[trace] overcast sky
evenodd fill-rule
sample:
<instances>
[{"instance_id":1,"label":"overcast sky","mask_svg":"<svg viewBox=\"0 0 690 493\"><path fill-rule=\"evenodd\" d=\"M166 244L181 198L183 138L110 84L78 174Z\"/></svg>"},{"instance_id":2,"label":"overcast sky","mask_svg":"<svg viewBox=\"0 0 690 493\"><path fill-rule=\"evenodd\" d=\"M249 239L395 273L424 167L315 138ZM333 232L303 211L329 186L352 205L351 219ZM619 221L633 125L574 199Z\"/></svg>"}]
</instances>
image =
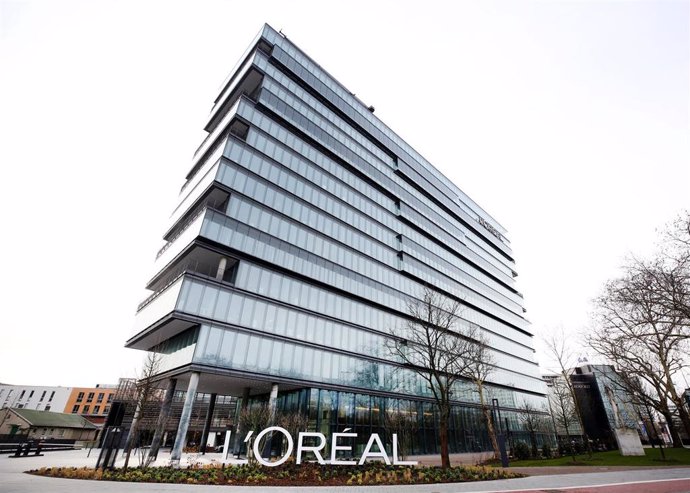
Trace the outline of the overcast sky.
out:
<instances>
[{"instance_id":1,"label":"overcast sky","mask_svg":"<svg viewBox=\"0 0 690 493\"><path fill-rule=\"evenodd\" d=\"M120 376L132 376L144 353L122 348L132 331L135 307L147 295L143 290L192 155L203 135L202 127L219 86L265 21L281 31L365 102L376 107L375 113L508 229L517 263L518 281L535 334L563 327L572 334L588 325L592 299L630 253L644 254L652 250L657 229L690 205L689 87L689 4L685 2L607 2L293 1L88 2L0 0L0 213L2 217L0 304L0 383L74 386L115 383Z\"/></svg>"}]
</instances>

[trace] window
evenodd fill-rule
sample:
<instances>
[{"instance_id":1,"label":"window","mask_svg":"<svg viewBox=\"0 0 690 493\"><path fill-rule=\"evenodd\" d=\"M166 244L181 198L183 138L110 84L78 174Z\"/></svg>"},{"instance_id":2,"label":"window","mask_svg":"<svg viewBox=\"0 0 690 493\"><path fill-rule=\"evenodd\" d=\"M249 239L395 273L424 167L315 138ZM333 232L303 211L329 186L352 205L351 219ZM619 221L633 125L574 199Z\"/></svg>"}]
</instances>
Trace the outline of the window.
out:
<instances>
[{"instance_id":1,"label":"window","mask_svg":"<svg viewBox=\"0 0 690 493\"><path fill-rule=\"evenodd\" d=\"M104 397L104 393L99 393L97 398L97 402L100 403L102 402Z\"/></svg>"},{"instance_id":2,"label":"window","mask_svg":"<svg viewBox=\"0 0 690 493\"><path fill-rule=\"evenodd\" d=\"M77 404L75 404L72 409L71 413L74 414L78 413L79 409L80 406Z\"/></svg>"},{"instance_id":3,"label":"window","mask_svg":"<svg viewBox=\"0 0 690 493\"><path fill-rule=\"evenodd\" d=\"M20 395L19 400L23 399L24 396L26 391L24 390L23 389Z\"/></svg>"},{"instance_id":4,"label":"window","mask_svg":"<svg viewBox=\"0 0 690 493\"><path fill-rule=\"evenodd\" d=\"M55 391L52 391L50 396L49 401L50 403L53 399L55 394Z\"/></svg>"},{"instance_id":5,"label":"window","mask_svg":"<svg viewBox=\"0 0 690 493\"><path fill-rule=\"evenodd\" d=\"M19 403L18 405L17 403L17 408L20 409L22 409L24 406L24 404Z\"/></svg>"},{"instance_id":6,"label":"window","mask_svg":"<svg viewBox=\"0 0 690 493\"><path fill-rule=\"evenodd\" d=\"M48 391L43 391L41 396L39 402L42 402L44 399L47 392Z\"/></svg>"},{"instance_id":7,"label":"window","mask_svg":"<svg viewBox=\"0 0 690 493\"><path fill-rule=\"evenodd\" d=\"M93 414L98 414L100 411L100 407L99 405L95 405L93 410Z\"/></svg>"},{"instance_id":8,"label":"window","mask_svg":"<svg viewBox=\"0 0 690 493\"><path fill-rule=\"evenodd\" d=\"M87 398L86 402L89 403L91 403L93 400L95 393L93 392L89 392Z\"/></svg>"},{"instance_id":9,"label":"window","mask_svg":"<svg viewBox=\"0 0 690 493\"><path fill-rule=\"evenodd\" d=\"M110 393L107 398L107 402L110 403L112 402L113 395L114 394Z\"/></svg>"},{"instance_id":10,"label":"window","mask_svg":"<svg viewBox=\"0 0 690 493\"><path fill-rule=\"evenodd\" d=\"M33 389L32 392L31 390L28 398L31 399L33 396L35 391Z\"/></svg>"},{"instance_id":11,"label":"window","mask_svg":"<svg viewBox=\"0 0 690 493\"><path fill-rule=\"evenodd\" d=\"M79 393L76 400L77 403L81 403L83 400L84 396L84 392L79 392Z\"/></svg>"},{"instance_id":12,"label":"window","mask_svg":"<svg viewBox=\"0 0 690 493\"><path fill-rule=\"evenodd\" d=\"M104 409L103 414L105 415L109 414L110 408L110 406L106 406Z\"/></svg>"},{"instance_id":13,"label":"window","mask_svg":"<svg viewBox=\"0 0 690 493\"><path fill-rule=\"evenodd\" d=\"M88 414L90 410L90 405L84 405L82 412L82 414Z\"/></svg>"},{"instance_id":14,"label":"window","mask_svg":"<svg viewBox=\"0 0 690 493\"><path fill-rule=\"evenodd\" d=\"M50 411L51 407L51 406L49 403L47 406L46 404L45 411Z\"/></svg>"}]
</instances>

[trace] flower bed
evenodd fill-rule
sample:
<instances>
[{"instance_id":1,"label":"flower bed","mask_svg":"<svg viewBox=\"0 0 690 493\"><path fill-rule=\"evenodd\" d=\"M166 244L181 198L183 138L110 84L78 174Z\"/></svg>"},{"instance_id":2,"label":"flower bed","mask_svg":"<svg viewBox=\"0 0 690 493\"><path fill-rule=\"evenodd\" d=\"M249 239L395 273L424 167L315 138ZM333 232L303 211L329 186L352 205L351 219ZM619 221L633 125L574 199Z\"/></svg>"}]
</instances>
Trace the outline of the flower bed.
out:
<instances>
[{"instance_id":1,"label":"flower bed","mask_svg":"<svg viewBox=\"0 0 690 493\"><path fill-rule=\"evenodd\" d=\"M176 469L168 467L131 468L126 471L120 469L102 471L89 468L43 468L27 472L37 475L64 478L115 481L188 484L265 485L301 486L312 485L381 485L445 483L492 480L522 477L523 475L489 467L455 467L444 470L438 467L417 467L387 466L380 463L371 463L361 466L329 466L308 463L300 465L288 464L273 468L246 465L225 467L216 465Z\"/></svg>"}]
</instances>

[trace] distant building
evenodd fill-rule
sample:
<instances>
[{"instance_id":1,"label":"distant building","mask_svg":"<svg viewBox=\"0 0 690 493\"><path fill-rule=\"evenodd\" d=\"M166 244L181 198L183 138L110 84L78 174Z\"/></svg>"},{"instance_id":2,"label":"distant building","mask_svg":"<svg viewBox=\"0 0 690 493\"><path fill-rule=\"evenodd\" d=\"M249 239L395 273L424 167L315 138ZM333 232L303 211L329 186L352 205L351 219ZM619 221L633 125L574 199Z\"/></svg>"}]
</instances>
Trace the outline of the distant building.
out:
<instances>
[{"instance_id":1,"label":"distant building","mask_svg":"<svg viewBox=\"0 0 690 493\"><path fill-rule=\"evenodd\" d=\"M0 411L0 435L25 435L30 439L60 439L84 441L96 440L99 428L81 416L47 411L40 411L23 408L5 408Z\"/></svg>"},{"instance_id":2,"label":"distant building","mask_svg":"<svg viewBox=\"0 0 690 493\"><path fill-rule=\"evenodd\" d=\"M543 377L547 385L547 396L549 405L549 409L559 442L575 439L580 439L583 433L578 420L575 414L575 404L571 396L563 376L559 375L545 375Z\"/></svg>"},{"instance_id":3,"label":"distant building","mask_svg":"<svg viewBox=\"0 0 690 493\"><path fill-rule=\"evenodd\" d=\"M581 413L584 428L590 440L600 443L608 448L617 448L616 441L613 431L616 427L632 428L640 430L639 414L630 395L626 393L614 368L609 365L594 365L586 364L574 368L570 371L569 378L574 390L578 409ZM563 393L558 387L563 378L559 375L544 376L549 392L549 401L557 432L561 439L583 435L576 416L569 424L569 433L565 432L562 420L558 418L562 413L562 406L571 406L573 414L575 409L567 392Z\"/></svg>"},{"instance_id":4,"label":"distant building","mask_svg":"<svg viewBox=\"0 0 690 493\"><path fill-rule=\"evenodd\" d=\"M80 387L72 389L64 409L65 413L81 415L90 421L97 424L103 424L110 410L110 407L118 386L112 385L102 386L97 384L94 388L84 388Z\"/></svg>"},{"instance_id":5,"label":"distant building","mask_svg":"<svg viewBox=\"0 0 690 493\"><path fill-rule=\"evenodd\" d=\"M98 384L94 387L31 386L0 384L0 408L26 409L59 413L78 414L95 424L102 426L109 412L113 397L117 389L117 385L104 385Z\"/></svg>"},{"instance_id":6,"label":"distant building","mask_svg":"<svg viewBox=\"0 0 690 493\"><path fill-rule=\"evenodd\" d=\"M0 384L0 408L6 408L29 409L42 411L63 412L72 389L71 387L49 386L32 386Z\"/></svg>"}]
</instances>

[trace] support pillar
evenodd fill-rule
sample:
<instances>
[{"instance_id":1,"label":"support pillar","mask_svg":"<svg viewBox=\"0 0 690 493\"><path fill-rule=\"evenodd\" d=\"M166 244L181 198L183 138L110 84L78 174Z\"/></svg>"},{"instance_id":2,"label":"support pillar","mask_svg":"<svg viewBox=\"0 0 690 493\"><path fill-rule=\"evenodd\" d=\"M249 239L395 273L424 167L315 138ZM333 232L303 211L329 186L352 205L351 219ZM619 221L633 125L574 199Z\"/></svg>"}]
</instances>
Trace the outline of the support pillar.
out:
<instances>
[{"instance_id":1,"label":"support pillar","mask_svg":"<svg viewBox=\"0 0 690 493\"><path fill-rule=\"evenodd\" d=\"M235 433L235 438L233 447L234 451L238 459L241 451L241 449L242 437L241 439L242 432L240 424L240 419L243 411L245 411L248 405L250 391L250 387L243 388L243 392L240 406L236 414Z\"/></svg>"},{"instance_id":2,"label":"support pillar","mask_svg":"<svg viewBox=\"0 0 690 493\"><path fill-rule=\"evenodd\" d=\"M221 257L218 267L216 275L216 279L218 280L222 280L223 279L227 264L227 258L223 257Z\"/></svg>"},{"instance_id":3,"label":"support pillar","mask_svg":"<svg viewBox=\"0 0 690 493\"><path fill-rule=\"evenodd\" d=\"M186 444L186 438L193 406L195 399L199 378L199 372L191 372L190 379L177 431L174 445L171 454L170 465L173 467L179 467L182 452Z\"/></svg>"},{"instance_id":4,"label":"support pillar","mask_svg":"<svg viewBox=\"0 0 690 493\"><path fill-rule=\"evenodd\" d=\"M276 411L278 391L278 383L272 383L269 399L269 404L268 402L270 416L269 419L270 426L274 425Z\"/></svg>"},{"instance_id":5,"label":"support pillar","mask_svg":"<svg viewBox=\"0 0 690 493\"><path fill-rule=\"evenodd\" d=\"M273 426L275 423L275 419L277 403L278 389L278 383L272 383L269 399L268 405L269 415L269 426ZM267 435L266 443L264 447L263 454L264 458L270 459L272 446L273 433L272 432Z\"/></svg>"},{"instance_id":6,"label":"support pillar","mask_svg":"<svg viewBox=\"0 0 690 493\"><path fill-rule=\"evenodd\" d=\"M131 449L134 444L134 439L138 429L138 425L142 412L140 400L137 393L137 400L136 407L132 422L128 431L128 435L127 435L123 449L123 454L127 454Z\"/></svg>"},{"instance_id":7,"label":"support pillar","mask_svg":"<svg viewBox=\"0 0 690 493\"><path fill-rule=\"evenodd\" d=\"M157 422L153 438L150 446L149 455L149 459L154 460L157 458L158 453L165 431L165 427L170 416L171 410L177 379L169 379L164 398Z\"/></svg>"},{"instance_id":8,"label":"support pillar","mask_svg":"<svg viewBox=\"0 0 690 493\"><path fill-rule=\"evenodd\" d=\"M205 455L208 438L208 436L210 429L217 396L216 392L210 395L210 399L207 411L204 427L202 433L200 447L200 452Z\"/></svg>"}]
</instances>

